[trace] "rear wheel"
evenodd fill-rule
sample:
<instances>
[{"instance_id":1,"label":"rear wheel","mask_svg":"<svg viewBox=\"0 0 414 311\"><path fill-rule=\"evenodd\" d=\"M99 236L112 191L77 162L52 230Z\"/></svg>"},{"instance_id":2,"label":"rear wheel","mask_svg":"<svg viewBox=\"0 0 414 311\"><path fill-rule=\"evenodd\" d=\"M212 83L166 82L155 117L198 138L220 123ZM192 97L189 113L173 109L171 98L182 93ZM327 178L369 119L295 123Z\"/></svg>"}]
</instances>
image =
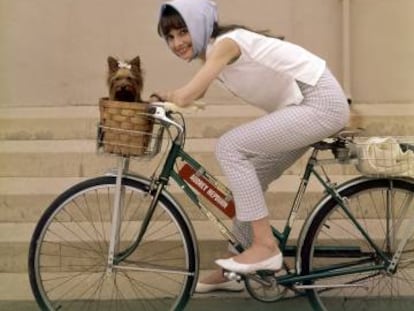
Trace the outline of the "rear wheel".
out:
<instances>
[{"instance_id":1,"label":"rear wheel","mask_svg":"<svg viewBox=\"0 0 414 311\"><path fill-rule=\"evenodd\" d=\"M350 186L340 191L341 196L347 198L348 208L363 228L386 255L387 259L391 260L395 253L400 242L403 238L408 237L408 241L402 252L400 261L395 271L390 272L383 269L350 274L327 278L321 278L306 284L320 286L320 288L308 289L308 296L315 310L385 310L393 310L406 311L413 310L414 298L414 181L407 179L369 179ZM349 219L341 207L331 198L322 206L314 217L303 243L301 255L303 274L326 271L328 265L331 271L340 271L339 266L343 267L366 268L385 263L367 241L353 223ZM337 265L337 269L332 269L333 265Z\"/></svg>"},{"instance_id":2,"label":"rear wheel","mask_svg":"<svg viewBox=\"0 0 414 311\"><path fill-rule=\"evenodd\" d=\"M115 185L115 177L99 177L76 185L65 192L54 201L41 218L33 234L29 252L29 273L31 286L35 297L42 310L180 310L184 308L191 294L198 268L195 243L185 215L166 196L162 195L141 243L129 255L110 271L107 263ZM147 183L129 179L123 179L122 195L123 199L118 254L126 250L136 238L149 205L153 197Z\"/></svg>"}]
</instances>

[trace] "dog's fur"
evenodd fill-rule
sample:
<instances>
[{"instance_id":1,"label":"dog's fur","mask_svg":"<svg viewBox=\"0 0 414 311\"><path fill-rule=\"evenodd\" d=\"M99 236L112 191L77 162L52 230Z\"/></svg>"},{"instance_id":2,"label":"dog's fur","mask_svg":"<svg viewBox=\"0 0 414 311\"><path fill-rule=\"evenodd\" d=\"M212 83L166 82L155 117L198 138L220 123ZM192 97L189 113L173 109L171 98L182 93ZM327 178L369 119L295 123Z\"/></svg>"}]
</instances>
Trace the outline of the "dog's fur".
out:
<instances>
[{"instance_id":1,"label":"dog's fur","mask_svg":"<svg viewBox=\"0 0 414 311\"><path fill-rule=\"evenodd\" d=\"M136 57L130 61L122 61L110 56L108 59L108 70L107 83L109 90L109 99L112 100L130 102L142 102L141 94L143 87L143 73L141 69L141 64L139 56Z\"/></svg>"}]
</instances>

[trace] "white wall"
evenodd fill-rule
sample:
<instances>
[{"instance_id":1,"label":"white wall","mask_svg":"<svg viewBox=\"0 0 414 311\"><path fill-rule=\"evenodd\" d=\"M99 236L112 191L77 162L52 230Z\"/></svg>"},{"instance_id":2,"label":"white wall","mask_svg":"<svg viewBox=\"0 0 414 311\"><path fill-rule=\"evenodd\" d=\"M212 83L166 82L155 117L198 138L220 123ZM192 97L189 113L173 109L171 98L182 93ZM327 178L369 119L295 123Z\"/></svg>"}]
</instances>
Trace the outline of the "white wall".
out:
<instances>
[{"instance_id":1,"label":"white wall","mask_svg":"<svg viewBox=\"0 0 414 311\"><path fill-rule=\"evenodd\" d=\"M414 103L414 0L353 0L351 17L352 51L352 76L353 80L352 87L354 97L365 102L388 103L386 102Z\"/></svg>"},{"instance_id":2,"label":"white wall","mask_svg":"<svg viewBox=\"0 0 414 311\"><path fill-rule=\"evenodd\" d=\"M160 0L0 0L0 106L76 105L97 103L97 98L106 95L105 79L107 55L130 58L140 54L146 74L145 96L155 90L175 87L185 82L197 68L197 63L189 65L179 60L168 51L164 43L157 35L155 27ZM383 101L391 102L414 101L414 35L414 0L351 0L351 70L352 94L355 100L378 102ZM218 0L221 21L242 23L258 29L268 29L277 34L284 34L288 40L298 43L325 58L337 78L342 80L342 0ZM222 90L214 86L208 94L210 101L235 100Z\"/></svg>"}]
</instances>

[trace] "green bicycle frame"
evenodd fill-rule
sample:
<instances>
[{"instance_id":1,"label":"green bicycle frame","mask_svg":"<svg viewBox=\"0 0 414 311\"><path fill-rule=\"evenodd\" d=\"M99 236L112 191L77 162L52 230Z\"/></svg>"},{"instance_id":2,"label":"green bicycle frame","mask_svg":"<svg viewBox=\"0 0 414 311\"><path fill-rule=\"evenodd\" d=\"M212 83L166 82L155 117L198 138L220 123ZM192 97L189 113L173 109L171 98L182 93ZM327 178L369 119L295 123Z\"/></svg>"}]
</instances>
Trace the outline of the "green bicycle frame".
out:
<instances>
[{"instance_id":1,"label":"green bicycle frame","mask_svg":"<svg viewBox=\"0 0 414 311\"><path fill-rule=\"evenodd\" d=\"M171 178L175 181L178 185L207 218L215 224L227 241L233 245L237 251L242 252L243 247L232 233L217 216L212 213L206 205L200 200L200 196L196 194L193 187L175 170L175 166L178 159L192 167L194 171L198 172L213 179L213 184L219 181L206 171L204 167L198 162L193 157L183 150L182 145L174 140L154 189L155 193L152 204L144 220L144 224L137 240L128 249L117 256L117 262L121 261L134 251L140 242L140 238L144 233L151 218L159 196ZM374 250L386 262L390 261L379 247L378 247L352 214L347 207L346 199L340 196L335 187L328 182L316 171L315 167L318 162L317 155L319 150L314 149L313 152L306 165L299 188L297 192L288 218L282 232L272 227L273 234L278 239L281 250L285 256L298 256L296 245L287 245L292 227L297 215L311 176L314 175L325 190L338 204ZM296 273L292 273L276 278L279 284L288 286L298 282L310 281L316 279L348 274L379 270L384 268L384 264L378 265L358 266L364 264L367 259L361 259L351 263L347 263L330 265L314 271L307 275L299 275ZM333 247L320 247L315 249L315 256L329 256L329 254L341 254L345 257L350 258L366 257L370 255L362 253L360 249L356 247ZM226 188L226 191L230 192L230 190Z\"/></svg>"}]
</instances>

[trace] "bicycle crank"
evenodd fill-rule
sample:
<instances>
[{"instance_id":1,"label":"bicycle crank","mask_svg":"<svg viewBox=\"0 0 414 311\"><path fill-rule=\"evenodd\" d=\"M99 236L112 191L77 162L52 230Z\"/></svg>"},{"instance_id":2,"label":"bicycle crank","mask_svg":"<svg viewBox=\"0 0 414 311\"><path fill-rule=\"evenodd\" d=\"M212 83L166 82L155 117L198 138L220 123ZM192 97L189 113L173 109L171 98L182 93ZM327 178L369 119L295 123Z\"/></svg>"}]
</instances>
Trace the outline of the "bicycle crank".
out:
<instances>
[{"instance_id":1,"label":"bicycle crank","mask_svg":"<svg viewBox=\"0 0 414 311\"><path fill-rule=\"evenodd\" d=\"M239 274L235 272L229 271L224 271L223 275L230 280L234 280L239 282L244 280L246 288L249 294L255 299L262 302L274 302L279 300L283 298L286 294L288 290L287 288L277 283L276 276L275 272L271 271L262 271L258 273L244 274Z\"/></svg>"},{"instance_id":2,"label":"bicycle crank","mask_svg":"<svg viewBox=\"0 0 414 311\"><path fill-rule=\"evenodd\" d=\"M253 274L241 274L231 271L224 271L223 274L228 280L235 281L239 282L243 280L251 279L259 283L264 286L268 286L269 287L273 285L273 281L267 280L261 276L251 273ZM272 277L274 280L274 273L270 273L272 274L267 274L264 276L268 277Z\"/></svg>"}]
</instances>

